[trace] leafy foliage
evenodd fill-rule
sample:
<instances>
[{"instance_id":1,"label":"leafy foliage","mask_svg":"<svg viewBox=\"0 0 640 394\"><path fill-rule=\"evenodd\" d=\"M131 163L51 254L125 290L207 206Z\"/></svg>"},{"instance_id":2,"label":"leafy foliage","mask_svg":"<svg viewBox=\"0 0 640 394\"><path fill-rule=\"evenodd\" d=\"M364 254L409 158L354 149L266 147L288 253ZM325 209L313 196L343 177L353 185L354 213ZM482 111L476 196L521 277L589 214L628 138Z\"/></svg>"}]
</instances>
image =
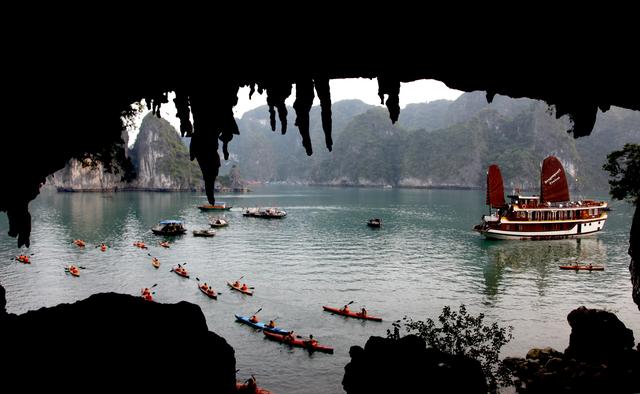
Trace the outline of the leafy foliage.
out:
<instances>
[{"instance_id":1,"label":"leafy foliage","mask_svg":"<svg viewBox=\"0 0 640 394\"><path fill-rule=\"evenodd\" d=\"M622 200L626 200L636 206L640 193L640 144L627 143L621 151L614 151L607 155L607 162L603 166L603 170L608 171L613 179L608 180L611 186L610 193L614 199Z\"/></svg>"},{"instance_id":2,"label":"leafy foliage","mask_svg":"<svg viewBox=\"0 0 640 394\"><path fill-rule=\"evenodd\" d=\"M484 314L480 313L477 317L472 316L467 313L465 306L461 305L458 312L452 311L449 306L445 306L438 319L442 327L436 327L436 323L430 318L423 321L414 321L406 317L402 319L406 332L410 333L414 331L430 346L448 354L466 356L477 360L481 363L490 391L496 394L499 382L502 386L512 385L511 375L499 358L501 348L512 339L512 325L508 329L499 327L495 322L489 325L484 325ZM401 319L393 322L393 331L387 329L387 338L400 339Z\"/></svg>"}]
</instances>

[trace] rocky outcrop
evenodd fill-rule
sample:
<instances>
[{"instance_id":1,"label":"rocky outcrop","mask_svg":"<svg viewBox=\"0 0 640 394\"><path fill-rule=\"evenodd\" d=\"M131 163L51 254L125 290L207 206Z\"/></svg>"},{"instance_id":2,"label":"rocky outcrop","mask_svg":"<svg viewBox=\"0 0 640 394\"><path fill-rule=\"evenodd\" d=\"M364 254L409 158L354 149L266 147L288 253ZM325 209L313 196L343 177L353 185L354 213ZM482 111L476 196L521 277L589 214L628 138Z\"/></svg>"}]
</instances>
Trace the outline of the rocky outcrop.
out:
<instances>
[{"instance_id":1,"label":"rocky outcrop","mask_svg":"<svg viewBox=\"0 0 640 394\"><path fill-rule=\"evenodd\" d=\"M509 357L504 360L505 366L511 370L518 379L516 383L519 393L536 394L569 393L640 393L640 355L638 347L634 342L633 332L620 321L615 314L604 310L590 309L581 306L569 314L567 319L572 328L569 346L564 353L548 347L543 349L535 348L530 350L525 358L517 357Z\"/></svg>"},{"instance_id":2,"label":"rocky outcrop","mask_svg":"<svg viewBox=\"0 0 640 394\"><path fill-rule=\"evenodd\" d=\"M195 379L209 392L222 393L235 393L235 361L234 350L223 338L208 330L205 318L198 306L190 303L164 304L146 301L139 297L113 293L101 293L71 304L64 304L19 315L0 313L0 336L4 339L2 348L3 374L5 382L27 387L32 391L60 389L65 392L85 392L92 387L102 392L160 392L183 391L186 383ZM215 354L215 366L198 360Z\"/></svg>"},{"instance_id":3,"label":"rocky outcrop","mask_svg":"<svg viewBox=\"0 0 640 394\"><path fill-rule=\"evenodd\" d=\"M81 162L72 158L61 171L60 170L48 177L48 183L53 186L59 191L85 191L90 192L113 191L122 190L130 186L128 183L120 182L120 176L112 173L104 172L102 163L95 167L83 167Z\"/></svg>"},{"instance_id":4,"label":"rocky outcrop","mask_svg":"<svg viewBox=\"0 0 640 394\"><path fill-rule=\"evenodd\" d=\"M369 338L364 348L353 345L350 350L351 362L345 366L345 372L342 384L345 391L349 394L392 393L465 393L469 394L478 393L486 394L488 389L482 368L478 361L466 357L449 355L432 348L427 348L424 340L415 335L408 335L398 340L373 336Z\"/></svg>"}]
</instances>

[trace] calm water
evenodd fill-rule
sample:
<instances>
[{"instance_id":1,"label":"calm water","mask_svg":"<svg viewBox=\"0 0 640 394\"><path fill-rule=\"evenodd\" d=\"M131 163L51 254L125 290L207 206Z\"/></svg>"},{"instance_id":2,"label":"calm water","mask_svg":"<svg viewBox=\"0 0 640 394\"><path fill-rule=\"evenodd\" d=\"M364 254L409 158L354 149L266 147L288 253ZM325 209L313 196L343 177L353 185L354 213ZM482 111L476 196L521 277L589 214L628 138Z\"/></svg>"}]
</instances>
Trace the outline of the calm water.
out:
<instances>
[{"instance_id":1,"label":"calm water","mask_svg":"<svg viewBox=\"0 0 640 394\"><path fill-rule=\"evenodd\" d=\"M235 348L239 381L255 374L261 387L279 393L344 393L341 384L350 346L363 345L371 335L385 336L393 320L408 316L414 319L437 318L446 304L456 310L463 302L471 314L485 313L487 322L497 321L500 326L514 325L514 339L503 350L503 356L524 356L530 348L550 346L564 352L571 332L565 316L580 305L617 311L619 318L640 337L640 313L631 299L627 250L632 211L626 205L611 213L603 231L594 237L577 240L532 241L486 241L470 229L487 210L484 191L450 190L326 188L286 185L260 186L247 194L219 195L217 199L234 207L224 215L231 225L218 231L214 238L199 238L190 234L168 239L172 248L161 248L149 228L164 219L184 219L187 229L207 229L209 214L195 208L206 201L204 193L58 193L49 187L29 206L34 222L30 250L16 248L16 240L7 236L8 226L6 215L0 215L0 280L7 292L7 311L18 314L63 303L72 303L99 292L116 292L138 295L141 287L156 285L154 299L161 303L173 303L184 300L200 305L206 317L209 329L223 336ZM249 316L261 308L260 321L277 318L277 325L305 336L312 333L319 343L335 348L335 354L314 353L268 341L261 332L236 322L234 314ZM370 314L384 318L383 322L362 321L336 316L322 310L323 305L339 307L353 300L353 308L365 306ZM242 206L269 205L275 202L289 212L287 219L275 220L242 217ZM603 272L565 272L556 266L578 262L606 267ZM253 297L230 291L225 281L239 279L255 290ZM209 299L197 290L196 276L222 293L217 300ZM170 272L170 266L185 262L192 279L184 279ZM68 263L85 267L78 279L63 272ZM33 253L32 264L22 264L9 258L24 252ZM365 225L366 218L383 218L383 228L374 229ZM589 198L609 199L606 192L587 193ZM133 246L139 239L151 247L146 251ZM150 254L157 257L162 265L158 270L152 266ZM88 243L83 249L71 243L78 237ZM111 246L104 252L94 247L102 242Z\"/></svg>"}]
</instances>

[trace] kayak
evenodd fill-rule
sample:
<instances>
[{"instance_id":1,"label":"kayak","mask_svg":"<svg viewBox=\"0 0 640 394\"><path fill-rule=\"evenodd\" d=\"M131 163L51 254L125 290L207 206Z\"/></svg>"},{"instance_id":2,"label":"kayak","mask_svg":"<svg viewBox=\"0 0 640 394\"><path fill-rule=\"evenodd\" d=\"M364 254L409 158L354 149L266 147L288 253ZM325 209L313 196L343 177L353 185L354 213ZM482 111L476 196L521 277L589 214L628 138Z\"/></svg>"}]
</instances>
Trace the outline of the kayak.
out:
<instances>
[{"instance_id":1,"label":"kayak","mask_svg":"<svg viewBox=\"0 0 640 394\"><path fill-rule=\"evenodd\" d=\"M201 284L199 282L198 285L199 288L203 293L211 298L217 299L217 294L213 291L211 287L208 288L208 290L205 290ZM209 291L210 290L212 291Z\"/></svg>"},{"instance_id":2,"label":"kayak","mask_svg":"<svg viewBox=\"0 0 640 394\"><path fill-rule=\"evenodd\" d=\"M367 319L377 321L382 321L382 318L368 315L363 316L361 312L345 312L340 310L340 309L323 306L324 310L339 314L346 316L364 319Z\"/></svg>"},{"instance_id":3,"label":"kayak","mask_svg":"<svg viewBox=\"0 0 640 394\"><path fill-rule=\"evenodd\" d=\"M579 266L559 266L559 268L564 269L583 270L604 270L604 267L599 267Z\"/></svg>"},{"instance_id":4,"label":"kayak","mask_svg":"<svg viewBox=\"0 0 640 394\"><path fill-rule=\"evenodd\" d=\"M68 266L67 268L68 272L72 274L74 276L79 277L79 272L77 268L71 269L72 266Z\"/></svg>"},{"instance_id":5,"label":"kayak","mask_svg":"<svg viewBox=\"0 0 640 394\"><path fill-rule=\"evenodd\" d=\"M152 264L157 268L159 268L160 264L158 260L156 259L152 259Z\"/></svg>"},{"instance_id":6,"label":"kayak","mask_svg":"<svg viewBox=\"0 0 640 394\"><path fill-rule=\"evenodd\" d=\"M144 293L144 289L142 289L141 292L142 297L146 300L149 301L153 301L152 295L150 293L146 295Z\"/></svg>"},{"instance_id":7,"label":"kayak","mask_svg":"<svg viewBox=\"0 0 640 394\"><path fill-rule=\"evenodd\" d=\"M134 246L136 246L146 249L147 249L149 248L145 245L144 244L140 244L134 243Z\"/></svg>"},{"instance_id":8,"label":"kayak","mask_svg":"<svg viewBox=\"0 0 640 394\"><path fill-rule=\"evenodd\" d=\"M73 242L79 246L85 246L85 243L83 241L79 240L74 240Z\"/></svg>"},{"instance_id":9,"label":"kayak","mask_svg":"<svg viewBox=\"0 0 640 394\"><path fill-rule=\"evenodd\" d=\"M106 246L100 246L101 250L104 251L106 250Z\"/></svg>"},{"instance_id":10,"label":"kayak","mask_svg":"<svg viewBox=\"0 0 640 394\"><path fill-rule=\"evenodd\" d=\"M23 257L19 256L15 256L16 260L17 260L24 263L30 263L29 259L27 257L21 256Z\"/></svg>"},{"instance_id":11,"label":"kayak","mask_svg":"<svg viewBox=\"0 0 640 394\"><path fill-rule=\"evenodd\" d=\"M272 328L267 328L267 324L259 322L255 323L250 320L249 318L245 317L235 314L236 319L242 322L250 325L256 328L262 329L271 333L275 334L284 335L290 333L287 331L276 327Z\"/></svg>"},{"instance_id":12,"label":"kayak","mask_svg":"<svg viewBox=\"0 0 640 394\"><path fill-rule=\"evenodd\" d=\"M252 291L248 290L244 290L240 287L236 287L232 282L228 281L227 280L228 285L233 289L241 292L247 294L251 295L253 294Z\"/></svg>"},{"instance_id":13,"label":"kayak","mask_svg":"<svg viewBox=\"0 0 640 394\"><path fill-rule=\"evenodd\" d=\"M278 341L282 343L287 343L291 345L296 346L307 348L311 351L320 351L329 353L333 353L333 348L328 347L317 344L313 346L304 343L302 339L295 338L289 341L284 340L284 337L279 335L273 334L266 331L263 331L266 337L272 340Z\"/></svg>"},{"instance_id":14,"label":"kayak","mask_svg":"<svg viewBox=\"0 0 640 394\"><path fill-rule=\"evenodd\" d=\"M252 394L254 393L257 394L274 394L274 393L264 389L256 388L252 391L248 391L249 389L245 384L238 382L236 382L236 390L240 392L248 392Z\"/></svg>"},{"instance_id":15,"label":"kayak","mask_svg":"<svg viewBox=\"0 0 640 394\"><path fill-rule=\"evenodd\" d=\"M159 244L164 247L167 248L169 248L170 247L168 243L164 242L166 243L164 243L160 241L159 240Z\"/></svg>"},{"instance_id":16,"label":"kayak","mask_svg":"<svg viewBox=\"0 0 640 394\"><path fill-rule=\"evenodd\" d=\"M177 268L175 267L171 267L172 271L181 276L186 277L184 278L189 278L189 276L186 270L184 268L181 272L177 271Z\"/></svg>"}]
</instances>

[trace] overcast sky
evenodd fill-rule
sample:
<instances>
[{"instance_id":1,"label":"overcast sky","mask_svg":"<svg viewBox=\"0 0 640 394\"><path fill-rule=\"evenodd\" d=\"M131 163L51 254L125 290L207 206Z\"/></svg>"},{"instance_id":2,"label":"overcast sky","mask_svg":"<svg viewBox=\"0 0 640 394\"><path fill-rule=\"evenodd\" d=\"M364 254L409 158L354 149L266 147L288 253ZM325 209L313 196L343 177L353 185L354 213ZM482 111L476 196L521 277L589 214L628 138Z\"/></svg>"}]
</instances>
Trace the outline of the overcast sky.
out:
<instances>
[{"instance_id":1,"label":"overcast sky","mask_svg":"<svg viewBox=\"0 0 640 394\"><path fill-rule=\"evenodd\" d=\"M407 104L428 102L440 99L456 100L463 92L457 90L449 89L444 83L434 80L420 80L401 84L399 100L400 108L403 109ZM378 96L378 85L376 79L358 78L360 79L350 79L330 80L331 103L347 99L358 99L368 104L375 105L382 105ZM256 91L249 100L249 87L240 88L238 95L238 103L234 108L234 116L240 119L245 112L260 106L266 105L266 91L261 95ZM169 95L169 103L161 106L161 116L179 130L179 120L175 117L176 112L173 102L173 94L172 91ZM292 93L286 101L287 105L292 106L295 100L295 84ZM137 130L130 132L129 140L131 147L135 140ZM146 110L138 120L138 126L142 118L146 115ZM320 105L317 96L313 105Z\"/></svg>"}]
</instances>

